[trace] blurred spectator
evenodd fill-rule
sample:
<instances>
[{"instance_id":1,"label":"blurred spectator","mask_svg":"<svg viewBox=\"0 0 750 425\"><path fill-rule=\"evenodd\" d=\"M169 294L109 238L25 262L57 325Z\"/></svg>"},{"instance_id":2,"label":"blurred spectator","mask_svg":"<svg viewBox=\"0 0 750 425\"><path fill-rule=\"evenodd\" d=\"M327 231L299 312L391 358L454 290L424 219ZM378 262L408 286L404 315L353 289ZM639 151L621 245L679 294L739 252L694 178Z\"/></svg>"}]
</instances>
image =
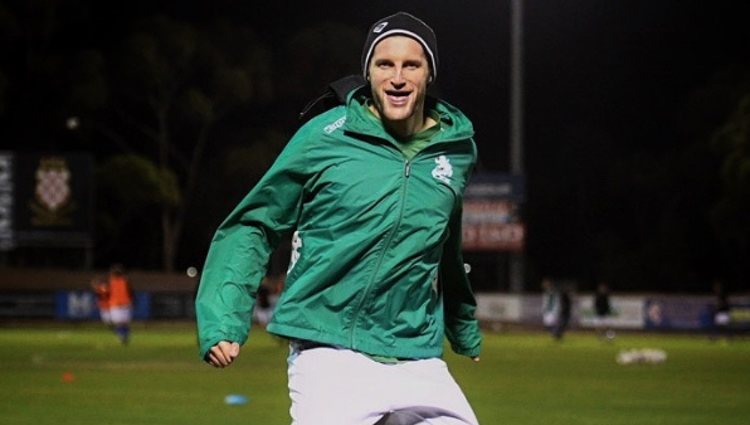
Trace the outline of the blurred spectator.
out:
<instances>
[{"instance_id":1,"label":"blurred spectator","mask_svg":"<svg viewBox=\"0 0 750 425\"><path fill-rule=\"evenodd\" d=\"M610 293L609 286L604 281L598 285L594 299L595 320L595 324L599 337L608 341L614 339L615 333L610 324L610 317L612 314L612 310L610 302Z\"/></svg>"},{"instance_id":2,"label":"blurred spectator","mask_svg":"<svg viewBox=\"0 0 750 425\"><path fill-rule=\"evenodd\" d=\"M273 308L271 301L271 291L268 282L263 282L259 287L256 296L256 305L253 314L254 321L264 327L268 324L272 316Z\"/></svg>"},{"instance_id":3,"label":"blurred spectator","mask_svg":"<svg viewBox=\"0 0 750 425\"><path fill-rule=\"evenodd\" d=\"M550 277L546 277L542 280L543 298L542 312L544 325L549 331L554 339L558 340L562 339L569 323L571 312L571 302L570 295L565 288L557 284Z\"/></svg>"},{"instance_id":4,"label":"blurred spectator","mask_svg":"<svg viewBox=\"0 0 750 425\"><path fill-rule=\"evenodd\" d=\"M713 317L713 338L729 337L729 333L731 321L729 299L728 293L722 281L716 278L713 282L713 291L715 298L715 303Z\"/></svg>"},{"instance_id":5,"label":"blurred spectator","mask_svg":"<svg viewBox=\"0 0 750 425\"><path fill-rule=\"evenodd\" d=\"M542 318L544 325L550 333L554 339L559 340L562 338L568 328L570 322L571 304L570 294L565 287L557 284L549 277L545 277L542 281Z\"/></svg>"},{"instance_id":6,"label":"blurred spectator","mask_svg":"<svg viewBox=\"0 0 750 425\"><path fill-rule=\"evenodd\" d=\"M108 284L109 286L109 303L111 320L115 332L123 345L127 345L129 341L130 331L130 323L132 319L132 315L133 293L128 279L122 265L114 264L110 269Z\"/></svg>"},{"instance_id":7,"label":"blurred spectator","mask_svg":"<svg viewBox=\"0 0 750 425\"><path fill-rule=\"evenodd\" d=\"M91 281L91 287L94 293L102 322L108 326L112 326L109 302L109 288L107 280L102 276L96 275Z\"/></svg>"},{"instance_id":8,"label":"blurred spectator","mask_svg":"<svg viewBox=\"0 0 750 425\"><path fill-rule=\"evenodd\" d=\"M553 281L548 277L544 277L542 281L542 314L544 326L550 329L556 325L558 314L559 316L559 302Z\"/></svg>"},{"instance_id":9,"label":"blurred spectator","mask_svg":"<svg viewBox=\"0 0 750 425\"><path fill-rule=\"evenodd\" d=\"M560 300L560 312L557 325L553 333L553 337L558 340L561 340L569 324L572 311L572 302L570 293L564 285L558 288Z\"/></svg>"}]
</instances>

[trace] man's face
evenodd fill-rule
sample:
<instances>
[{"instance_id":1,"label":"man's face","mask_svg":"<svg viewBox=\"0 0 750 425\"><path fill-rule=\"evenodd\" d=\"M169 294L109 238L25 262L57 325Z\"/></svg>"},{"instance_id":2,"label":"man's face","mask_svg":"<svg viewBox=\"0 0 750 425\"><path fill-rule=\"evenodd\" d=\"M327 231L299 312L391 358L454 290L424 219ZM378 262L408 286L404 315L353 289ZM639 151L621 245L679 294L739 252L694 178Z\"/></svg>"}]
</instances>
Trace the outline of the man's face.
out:
<instances>
[{"instance_id":1,"label":"man's face","mask_svg":"<svg viewBox=\"0 0 750 425\"><path fill-rule=\"evenodd\" d=\"M423 117L424 102L430 71L428 62L422 46L418 42L411 38L403 36L391 36L378 43L373 52L368 71L376 112L384 122L396 125L405 125L416 124L421 125Z\"/></svg>"}]
</instances>

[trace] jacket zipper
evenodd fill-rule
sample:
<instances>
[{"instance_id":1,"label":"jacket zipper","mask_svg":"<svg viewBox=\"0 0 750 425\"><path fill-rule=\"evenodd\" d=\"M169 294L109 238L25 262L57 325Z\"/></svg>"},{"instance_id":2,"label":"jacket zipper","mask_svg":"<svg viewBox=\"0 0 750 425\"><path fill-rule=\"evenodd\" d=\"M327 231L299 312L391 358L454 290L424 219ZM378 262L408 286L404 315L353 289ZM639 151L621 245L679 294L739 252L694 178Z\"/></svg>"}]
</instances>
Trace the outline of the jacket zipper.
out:
<instances>
[{"instance_id":1,"label":"jacket zipper","mask_svg":"<svg viewBox=\"0 0 750 425\"><path fill-rule=\"evenodd\" d=\"M388 237L379 257L374 271L370 279L356 308L350 333L350 345L355 351L357 347L355 340L355 335L357 328L357 322L366 300L374 282L378 276L385 256L388 251L396 232L401 225L404 213L406 193L408 185L408 181L411 171L411 164L410 160L405 160L403 173L404 177L401 189L400 205L398 218L395 224L389 233Z\"/></svg>"}]
</instances>

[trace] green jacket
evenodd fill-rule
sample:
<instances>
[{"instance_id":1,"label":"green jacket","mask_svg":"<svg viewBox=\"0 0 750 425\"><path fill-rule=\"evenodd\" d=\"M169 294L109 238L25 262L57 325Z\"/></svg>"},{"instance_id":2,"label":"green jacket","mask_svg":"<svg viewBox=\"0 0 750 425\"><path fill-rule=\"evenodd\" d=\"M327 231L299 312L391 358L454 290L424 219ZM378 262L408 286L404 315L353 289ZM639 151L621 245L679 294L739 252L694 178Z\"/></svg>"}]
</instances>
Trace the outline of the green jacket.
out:
<instances>
[{"instance_id":1,"label":"green jacket","mask_svg":"<svg viewBox=\"0 0 750 425\"><path fill-rule=\"evenodd\" d=\"M481 339L475 313L476 303L465 273L461 250L461 209L463 192L477 157L472 124L459 110L439 100L433 105L440 118L441 131L410 161L405 160L394 139L382 127L363 115L360 96L350 95L348 103L323 113L300 128L265 175L218 228L209 249L196 300L200 357L221 339L244 343L247 339L257 288L265 275L271 252L284 234L294 230L292 257L282 293L266 330L277 335L341 346L372 355L405 358L426 358L442 356L444 335L457 353L473 357L479 354Z\"/></svg>"}]
</instances>

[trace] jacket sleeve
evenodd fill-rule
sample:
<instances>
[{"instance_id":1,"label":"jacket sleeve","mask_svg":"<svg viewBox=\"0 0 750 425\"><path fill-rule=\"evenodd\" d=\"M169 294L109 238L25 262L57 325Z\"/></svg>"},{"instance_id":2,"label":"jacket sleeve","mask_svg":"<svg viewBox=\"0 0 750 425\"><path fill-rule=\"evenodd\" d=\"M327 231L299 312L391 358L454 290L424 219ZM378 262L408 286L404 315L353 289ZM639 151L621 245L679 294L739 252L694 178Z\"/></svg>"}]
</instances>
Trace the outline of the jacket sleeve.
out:
<instances>
[{"instance_id":1,"label":"jacket sleeve","mask_svg":"<svg viewBox=\"0 0 750 425\"><path fill-rule=\"evenodd\" d=\"M260 181L235 208L218 228L209 247L195 302L200 356L204 359L208 350L222 339L244 344L247 339L258 288L266 272L271 253L276 247L282 235L294 227L299 214L303 189L308 177L305 165L306 136L303 128L292 139Z\"/></svg>"},{"instance_id":2,"label":"jacket sleeve","mask_svg":"<svg viewBox=\"0 0 750 425\"><path fill-rule=\"evenodd\" d=\"M444 295L444 311L446 335L455 353L472 357L479 356L481 347L481 337L478 320L475 318L476 302L464 266L463 257L461 251L461 228L462 208L458 207L454 213L449 224L449 237L446 242L441 262L441 271Z\"/></svg>"}]
</instances>

